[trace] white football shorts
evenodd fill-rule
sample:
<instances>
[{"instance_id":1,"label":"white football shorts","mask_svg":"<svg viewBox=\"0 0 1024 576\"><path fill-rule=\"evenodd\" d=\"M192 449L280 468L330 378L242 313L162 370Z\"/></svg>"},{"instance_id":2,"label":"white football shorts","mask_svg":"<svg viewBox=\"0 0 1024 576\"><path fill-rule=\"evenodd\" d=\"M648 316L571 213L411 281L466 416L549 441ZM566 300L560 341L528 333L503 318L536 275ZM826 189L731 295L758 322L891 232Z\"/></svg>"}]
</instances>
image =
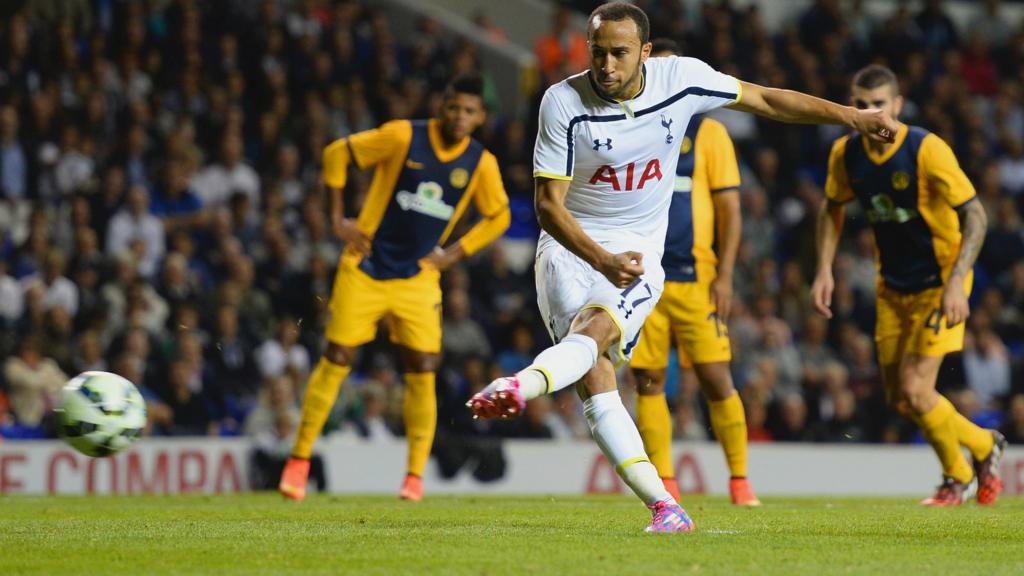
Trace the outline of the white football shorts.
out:
<instances>
[{"instance_id":1,"label":"white football shorts","mask_svg":"<svg viewBox=\"0 0 1024 576\"><path fill-rule=\"evenodd\" d=\"M644 321L653 310L663 292L664 278L660 252L633 243L619 242L600 242L605 249L613 253L636 251L644 255L642 264L646 272L632 285L624 290L615 286L599 272L560 244L552 243L536 256L535 275L539 309L553 341L558 342L568 334L571 324L580 311L589 308L601 308L610 314L620 330L619 346L612 346L606 352L617 368L628 360L639 339Z\"/></svg>"}]
</instances>

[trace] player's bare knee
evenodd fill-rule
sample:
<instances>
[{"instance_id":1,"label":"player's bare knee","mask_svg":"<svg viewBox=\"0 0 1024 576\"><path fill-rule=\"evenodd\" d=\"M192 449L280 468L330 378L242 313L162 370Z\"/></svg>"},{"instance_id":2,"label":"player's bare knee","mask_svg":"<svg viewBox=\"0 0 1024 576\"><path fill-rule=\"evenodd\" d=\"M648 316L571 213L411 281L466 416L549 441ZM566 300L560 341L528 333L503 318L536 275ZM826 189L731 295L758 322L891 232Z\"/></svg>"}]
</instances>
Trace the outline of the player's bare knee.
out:
<instances>
[{"instance_id":1,"label":"player's bare knee","mask_svg":"<svg viewBox=\"0 0 1024 576\"><path fill-rule=\"evenodd\" d=\"M323 357L330 362L342 366L348 366L351 364L355 350L350 347L331 342L329 342L326 349L323 354Z\"/></svg>"},{"instance_id":2,"label":"player's bare knee","mask_svg":"<svg viewBox=\"0 0 1024 576\"><path fill-rule=\"evenodd\" d=\"M636 379L637 391L639 395L659 395L664 394L665 384L666 379L664 370L658 370L638 369L633 371Z\"/></svg>"},{"instance_id":3,"label":"player's bare knee","mask_svg":"<svg viewBox=\"0 0 1024 576\"><path fill-rule=\"evenodd\" d=\"M915 414L922 414L928 411L933 403L932 400L935 393L933 386L923 379L918 377L910 376L906 376L901 380L899 390L899 395L909 411Z\"/></svg>"},{"instance_id":4,"label":"player's bare knee","mask_svg":"<svg viewBox=\"0 0 1024 576\"><path fill-rule=\"evenodd\" d=\"M618 327L608 313L598 308L590 308L582 311L575 319L570 329L571 333L586 335L594 340L597 345L599 353L602 353L617 342L621 337Z\"/></svg>"},{"instance_id":5,"label":"player's bare knee","mask_svg":"<svg viewBox=\"0 0 1024 576\"><path fill-rule=\"evenodd\" d=\"M736 392L732 379L728 363L724 362L697 364L694 367L702 391L708 400L719 401L727 399Z\"/></svg>"},{"instance_id":6,"label":"player's bare knee","mask_svg":"<svg viewBox=\"0 0 1024 576\"><path fill-rule=\"evenodd\" d=\"M403 369L407 372L415 372L419 373L434 372L438 369L440 354L434 353L424 352L406 349L403 349L402 354Z\"/></svg>"}]
</instances>

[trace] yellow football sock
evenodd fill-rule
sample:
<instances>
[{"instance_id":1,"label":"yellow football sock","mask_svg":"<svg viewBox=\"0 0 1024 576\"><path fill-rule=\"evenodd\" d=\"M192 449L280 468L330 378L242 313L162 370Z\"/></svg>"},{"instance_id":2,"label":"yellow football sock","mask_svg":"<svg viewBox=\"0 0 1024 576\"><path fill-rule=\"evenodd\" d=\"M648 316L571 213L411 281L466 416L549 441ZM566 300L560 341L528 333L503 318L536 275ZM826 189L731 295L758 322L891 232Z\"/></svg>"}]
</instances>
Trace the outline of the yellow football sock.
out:
<instances>
[{"instance_id":1,"label":"yellow football sock","mask_svg":"<svg viewBox=\"0 0 1024 576\"><path fill-rule=\"evenodd\" d=\"M917 416L917 420L925 437L934 449L942 464L944 474L966 484L973 478L974 472L961 451L958 435L957 427L954 421L956 411L952 404L944 397L940 395L934 408L928 412Z\"/></svg>"},{"instance_id":2,"label":"yellow football sock","mask_svg":"<svg viewBox=\"0 0 1024 576\"><path fill-rule=\"evenodd\" d=\"M723 400L717 401L709 401L710 422L715 435L724 451L731 477L746 477L747 473L748 448L747 429L743 405L738 393L734 392L731 396Z\"/></svg>"},{"instance_id":3,"label":"yellow football sock","mask_svg":"<svg viewBox=\"0 0 1024 576\"><path fill-rule=\"evenodd\" d=\"M959 443L968 449L975 461L982 461L990 455L994 444L994 439L991 433L987 430L976 425L958 412L954 412L953 423L956 430Z\"/></svg>"},{"instance_id":4,"label":"yellow football sock","mask_svg":"<svg viewBox=\"0 0 1024 576\"><path fill-rule=\"evenodd\" d=\"M320 434L328 416L336 400L340 386L349 373L350 367L336 364L322 357L309 377L304 395L301 419L292 455L299 458L307 459L311 456L313 445Z\"/></svg>"},{"instance_id":5,"label":"yellow football sock","mask_svg":"<svg viewBox=\"0 0 1024 576\"><path fill-rule=\"evenodd\" d=\"M645 450L651 462L656 468L659 476L663 478L674 478L674 470L672 465L671 450L672 422L665 394L656 395L638 395L636 406L638 421L638 426L643 442Z\"/></svg>"},{"instance_id":6,"label":"yellow football sock","mask_svg":"<svg viewBox=\"0 0 1024 576\"><path fill-rule=\"evenodd\" d=\"M422 475L431 451L437 422L437 409L435 379L435 372L404 373L406 387L403 406L403 413L408 447L407 472L418 476Z\"/></svg>"}]
</instances>

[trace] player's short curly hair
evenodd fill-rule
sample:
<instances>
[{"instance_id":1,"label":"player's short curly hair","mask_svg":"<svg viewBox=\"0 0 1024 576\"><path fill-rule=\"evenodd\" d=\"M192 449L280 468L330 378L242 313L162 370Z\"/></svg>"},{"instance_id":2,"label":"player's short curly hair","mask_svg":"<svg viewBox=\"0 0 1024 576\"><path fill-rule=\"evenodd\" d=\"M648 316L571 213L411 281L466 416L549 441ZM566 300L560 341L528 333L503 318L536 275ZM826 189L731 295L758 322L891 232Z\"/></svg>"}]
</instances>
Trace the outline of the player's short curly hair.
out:
<instances>
[{"instance_id":1,"label":"player's short curly hair","mask_svg":"<svg viewBox=\"0 0 1024 576\"><path fill-rule=\"evenodd\" d=\"M650 27L648 18L645 12L637 6L626 2L617 1L604 4L595 9L590 15L588 22L588 34L594 30L594 22L607 21L621 21L628 18L633 20L636 24L642 45L649 42L650 32Z\"/></svg>"},{"instance_id":2,"label":"player's short curly hair","mask_svg":"<svg viewBox=\"0 0 1024 576\"><path fill-rule=\"evenodd\" d=\"M869 90L884 86L891 86L894 93L897 93L899 86L897 77L891 69L885 66L878 64L872 64L860 69L855 73L852 79L852 86Z\"/></svg>"},{"instance_id":3,"label":"player's short curly hair","mask_svg":"<svg viewBox=\"0 0 1024 576\"><path fill-rule=\"evenodd\" d=\"M481 76L474 74L466 74L455 77L446 85L445 96L447 99L456 94L468 94L477 96L483 99L484 87L484 83Z\"/></svg>"}]
</instances>

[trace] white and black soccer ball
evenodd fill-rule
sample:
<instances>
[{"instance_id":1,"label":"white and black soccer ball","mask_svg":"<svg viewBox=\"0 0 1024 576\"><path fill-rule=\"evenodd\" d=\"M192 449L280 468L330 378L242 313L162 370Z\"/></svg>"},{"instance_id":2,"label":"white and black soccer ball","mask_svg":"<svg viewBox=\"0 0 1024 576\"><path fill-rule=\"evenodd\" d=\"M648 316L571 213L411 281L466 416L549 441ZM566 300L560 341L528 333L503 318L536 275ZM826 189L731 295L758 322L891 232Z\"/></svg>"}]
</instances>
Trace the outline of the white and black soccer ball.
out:
<instances>
[{"instance_id":1,"label":"white and black soccer ball","mask_svg":"<svg viewBox=\"0 0 1024 576\"><path fill-rule=\"evenodd\" d=\"M88 371L69 380L63 388L60 406L57 410L59 433L68 444L83 454L93 457L103 457L115 454L125 449L138 438L146 422L146 406L141 394L132 382L118 375L100 371Z\"/></svg>"}]
</instances>

